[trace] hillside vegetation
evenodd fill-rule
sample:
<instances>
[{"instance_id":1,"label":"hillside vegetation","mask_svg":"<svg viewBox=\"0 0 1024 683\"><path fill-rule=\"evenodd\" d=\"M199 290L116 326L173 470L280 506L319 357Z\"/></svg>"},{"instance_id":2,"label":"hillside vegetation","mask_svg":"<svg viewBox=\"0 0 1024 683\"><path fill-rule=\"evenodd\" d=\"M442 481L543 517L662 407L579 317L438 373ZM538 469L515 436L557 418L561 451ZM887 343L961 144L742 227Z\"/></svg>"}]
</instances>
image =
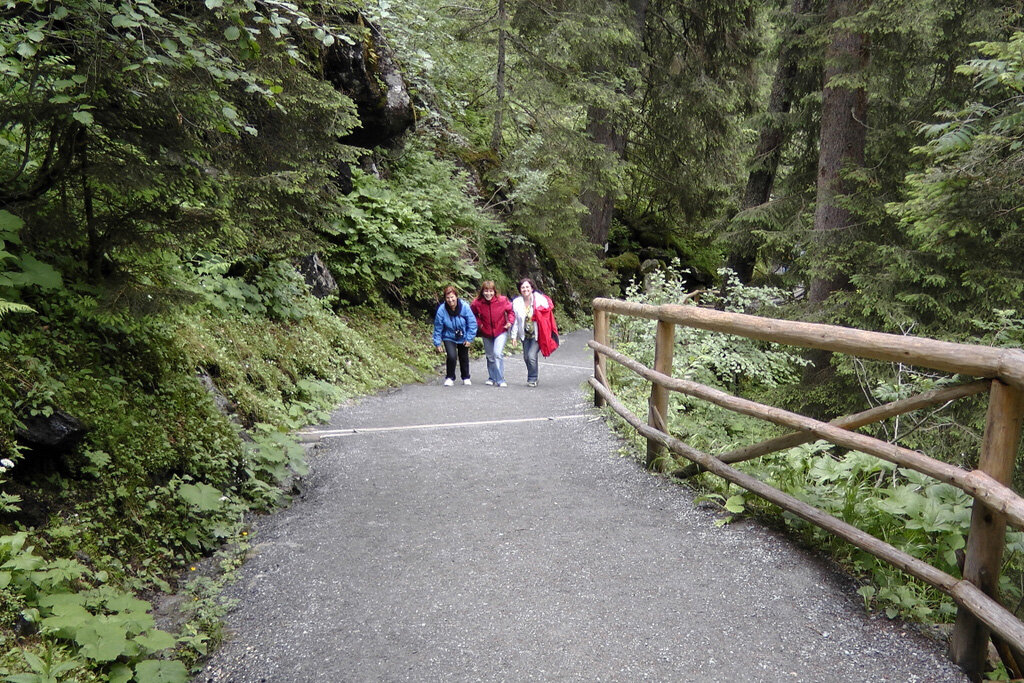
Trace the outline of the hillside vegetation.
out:
<instances>
[{"instance_id":1,"label":"hillside vegetation","mask_svg":"<svg viewBox=\"0 0 1024 683\"><path fill-rule=\"evenodd\" d=\"M469 295L487 277L508 293L518 277L531 276L566 315L586 320L590 297L609 294L647 301L675 300L700 287L709 306L1011 347L1024 343L1024 231L1021 226L1024 119L1024 36L1020 9L1013 4L967 0L599 1L472 0L455 7L437 0L201 1L12 0L0 6L0 632L6 646L0 670L10 681L181 680L218 638L217 577L195 577L190 621L174 635L157 628L147 600L187 582L196 561L230 547L219 563L229 572L244 550L247 515L280 506L306 463L290 433L356 396L420 378L432 368L427 325L443 285L453 283ZM966 530L962 499L878 462L815 445L762 464L765 476L807 497L824 498L822 483L839 481L851 494L831 508L953 571ZM949 380L883 364L852 364L701 335L679 340L691 350L689 371L711 384L827 418ZM881 436L970 467L976 461L982 409L970 401L956 411L882 428ZM949 619L948 603L855 554L843 560L865 580L865 606L934 621ZM670 417L674 429L702 447L728 448L762 437L759 426L727 420L680 399ZM710 481L707 497L737 515L757 505ZM651 347L648 327L616 330L641 360ZM1020 543L1014 536L1006 564L1019 577ZM929 517L940 500L951 515Z\"/></svg>"}]
</instances>

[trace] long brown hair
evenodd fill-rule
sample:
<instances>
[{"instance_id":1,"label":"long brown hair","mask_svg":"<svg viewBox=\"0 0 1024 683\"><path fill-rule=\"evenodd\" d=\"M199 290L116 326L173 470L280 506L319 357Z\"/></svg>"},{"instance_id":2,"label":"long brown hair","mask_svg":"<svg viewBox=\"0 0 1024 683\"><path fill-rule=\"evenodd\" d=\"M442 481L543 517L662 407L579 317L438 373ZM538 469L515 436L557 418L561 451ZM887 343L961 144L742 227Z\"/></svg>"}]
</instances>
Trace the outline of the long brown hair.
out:
<instances>
[{"instance_id":1,"label":"long brown hair","mask_svg":"<svg viewBox=\"0 0 1024 683\"><path fill-rule=\"evenodd\" d=\"M502 295L497 288L493 280L486 280L481 283L477 297L479 299L483 300L484 298L483 293L485 289L489 289L493 290L496 298Z\"/></svg>"}]
</instances>

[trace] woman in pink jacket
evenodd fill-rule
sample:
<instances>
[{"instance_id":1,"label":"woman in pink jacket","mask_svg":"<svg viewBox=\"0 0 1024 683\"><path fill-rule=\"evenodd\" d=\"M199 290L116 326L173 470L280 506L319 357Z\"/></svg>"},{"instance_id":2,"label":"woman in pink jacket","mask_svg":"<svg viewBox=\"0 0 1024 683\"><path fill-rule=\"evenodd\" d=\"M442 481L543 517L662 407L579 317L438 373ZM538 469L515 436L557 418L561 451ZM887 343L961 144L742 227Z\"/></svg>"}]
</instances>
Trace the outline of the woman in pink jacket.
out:
<instances>
[{"instance_id":1,"label":"woman in pink jacket","mask_svg":"<svg viewBox=\"0 0 1024 683\"><path fill-rule=\"evenodd\" d=\"M476 318L479 335L483 342L489 378L485 384L501 387L507 387L503 371L503 353L508 333L515 320L511 302L497 292L494 281L486 280L481 285L480 292L471 304L472 311Z\"/></svg>"}]
</instances>

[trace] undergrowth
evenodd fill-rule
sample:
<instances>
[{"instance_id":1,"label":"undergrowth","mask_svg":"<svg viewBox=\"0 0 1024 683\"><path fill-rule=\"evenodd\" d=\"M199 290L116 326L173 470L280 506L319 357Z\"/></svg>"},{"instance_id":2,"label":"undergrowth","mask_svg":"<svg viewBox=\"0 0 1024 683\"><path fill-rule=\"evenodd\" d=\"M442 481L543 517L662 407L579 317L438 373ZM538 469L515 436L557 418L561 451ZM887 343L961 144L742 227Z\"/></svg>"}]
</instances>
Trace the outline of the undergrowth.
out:
<instances>
[{"instance_id":1,"label":"undergrowth","mask_svg":"<svg viewBox=\"0 0 1024 683\"><path fill-rule=\"evenodd\" d=\"M306 472L304 449L288 434L303 425L326 420L334 406L355 396L421 378L434 363L423 325L413 327L397 312L352 308L339 312L310 296L291 265L269 262L243 276L232 276L210 255L183 262L168 257L167 274L176 286L164 298L148 296L136 308L108 306L106 294L90 287L54 287L27 301L31 309L6 314L0 334L0 639L0 675L10 681L187 681L190 667L220 638L218 588L242 558L248 535L248 515L287 503L286 482ZM82 421L86 430L79 443L51 461L18 445L16 433L35 417L48 417L59 411ZM188 623L176 634L157 629L147 597L177 590L182 572L191 600ZM215 552L224 553L213 576L190 577L190 567Z\"/></svg>"}]
</instances>

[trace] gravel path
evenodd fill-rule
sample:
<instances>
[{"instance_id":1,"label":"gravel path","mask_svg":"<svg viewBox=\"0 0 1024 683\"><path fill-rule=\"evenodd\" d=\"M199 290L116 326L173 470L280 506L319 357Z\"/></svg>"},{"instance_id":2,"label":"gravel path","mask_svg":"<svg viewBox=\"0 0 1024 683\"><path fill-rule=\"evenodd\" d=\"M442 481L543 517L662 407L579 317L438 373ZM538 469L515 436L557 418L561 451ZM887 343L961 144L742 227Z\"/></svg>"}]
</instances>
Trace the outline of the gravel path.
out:
<instances>
[{"instance_id":1,"label":"gravel path","mask_svg":"<svg viewBox=\"0 0 1024 683\"><path fill-rule=\"evenodd\" d=\"M713 513L695 507L687 490L644 472L632 459L620 457L621 445L591 406L591 396L581 388L592 363L584 332L565 336L562 348L541 365L540 386L527 389L521 357L506 358L507 389L486 387L483 360L473 361L474 386L411 385L339 410L322 430L337 430L313 448L306 492L291 508L259 522L253 554L228 594L241 604L227 619L231 637L195 681L221 682L378 681L966 681L938 644L903 624L866 614L853 584L815 556L752 521L716 528Z\"/></svg>"}]
</instances>

